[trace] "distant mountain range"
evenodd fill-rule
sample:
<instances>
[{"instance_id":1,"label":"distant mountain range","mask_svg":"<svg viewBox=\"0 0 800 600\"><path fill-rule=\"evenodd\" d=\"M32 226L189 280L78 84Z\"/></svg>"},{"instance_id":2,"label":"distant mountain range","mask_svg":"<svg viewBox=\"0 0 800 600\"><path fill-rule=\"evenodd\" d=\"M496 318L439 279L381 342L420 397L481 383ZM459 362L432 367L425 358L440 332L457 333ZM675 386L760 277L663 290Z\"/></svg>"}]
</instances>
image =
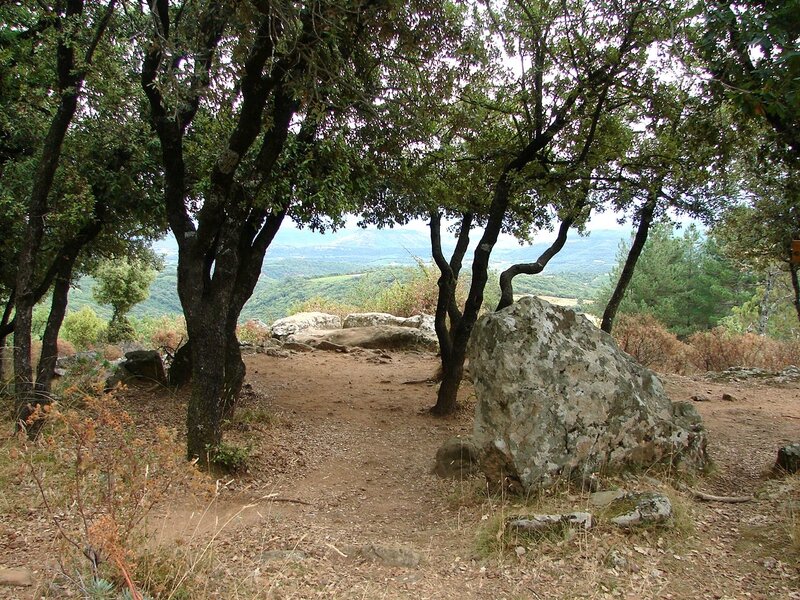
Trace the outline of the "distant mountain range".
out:
<instances>
[{"instance_id":1,"label":"distant mountain range","mask_svg":"<svg viewBox=\"0 0 800 600\"><path fill-rule=\"evenodd\" d=\"M432 262L428 232L420 229L345 229L324 234L287 227L280 231L265 257L261 278L251 300L242 313L242 318L259 317L266 321L283 316L292 305L315 296L327 297L333 300L342 301L354 283L346 278L332 281L329 276L381 271L379 276L394 280L394 269ZM630 236L626 230L596 230L585 236L573 233L562 251L552 259L542 275L520 279L515 285L515 291L556 296L589 298L615 263L620 241ZM153 316L181 312L176 290L177 244L171 236L156 243L153 248L164 256L166 265L152 286L150 298L133 309L135 316ZM550 244L549 240L523 246L505 235L494 248L490 268L498 273L512 264L535 261ZM106 317L108 311L93 304L91 293L92 280L86 277L70 295L70 310L77 310L88 304ZM468 271L474 245L479 236L477 231L465 260L464 270ZM447 254L455 247L455 240L449 236L442 241Z\"/></svg>"},{"instance_id":2,"label":"distant mountain range","mask_svg":"<svg viewBox=\"0 0 800 600\"><path fill-rule=\"evenodd\" d=\"M430 238L427 232L414 229L345 229L325 234L285 227L279 233L265 256L263 275L276 280L288 276L312 276L352 272L372 268L395 265L413 265L419 260L431 262ZM596 274L608 272L615 263L620 241L628 238L629 232L621 229L593 231L584 237L572 232L564 248L547 266L547 273L587 273ZM529 245L522 245L506 237L500 240L493 251L491 268L500 271L515 263L532 262L550 245L550 241L535 242ZM154 248L164 255L168 265L177 263L177 245L171 237L157 243ZM455 239L448 236L442 240L445 251L450 253L455 245ZM472 248L479 236L475 233ZM466 256L471 257L472 249Z\"/></svg>"}]
</instances>

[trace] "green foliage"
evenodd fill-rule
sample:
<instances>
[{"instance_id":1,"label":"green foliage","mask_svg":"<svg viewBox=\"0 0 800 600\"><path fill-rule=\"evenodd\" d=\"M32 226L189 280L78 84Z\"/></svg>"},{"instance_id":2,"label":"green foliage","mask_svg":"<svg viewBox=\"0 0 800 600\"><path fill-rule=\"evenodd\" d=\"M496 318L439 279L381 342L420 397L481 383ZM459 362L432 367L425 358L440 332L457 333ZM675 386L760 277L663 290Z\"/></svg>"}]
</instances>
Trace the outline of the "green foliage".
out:
<instances>
[{"instance_id":1,"label":"green foliage","mask_svg":"<svg viewBox=\"0 0 800 600\"><path fill-rule=\"evenodd\" d=\"M227 473L241 472L246 470L250 454L247 448L225 443L223 442L216 446L206 448L209 463Z\"/></svg>"},{"instance_id":2,"label":"green foliage","mask_svg":"<svg viewBox=\"0 0 800 600\"><path fill-rule=\"evenodd\" d=\"M74 345L77 350L85 350L94 347L105 339L107 328L105 323L90 307L84 307L79 311L69 313L64 319L61 331L61 336L67 341Z\"/></svg>"},{"instance_id":3,"label":"green foliage","mask_svg":"<svg viewBox=\"0 0 800 600\"><path fill-rule=\"evenodd\" d=\"M623 314L644 314L654 316L672 332L681 336L716 326L737 305L752 294L752 281L721 255L714 241L703 237L695 227L688 227L682 236L676 236L670 225L659 225L652 230L638 263L633 277L618 311ZM618 257L618 264L613 270L607 283L598 292L593 310L602 311L609 299L627 255L627 244L622 244Z\"/></svg>"}]
</instances>

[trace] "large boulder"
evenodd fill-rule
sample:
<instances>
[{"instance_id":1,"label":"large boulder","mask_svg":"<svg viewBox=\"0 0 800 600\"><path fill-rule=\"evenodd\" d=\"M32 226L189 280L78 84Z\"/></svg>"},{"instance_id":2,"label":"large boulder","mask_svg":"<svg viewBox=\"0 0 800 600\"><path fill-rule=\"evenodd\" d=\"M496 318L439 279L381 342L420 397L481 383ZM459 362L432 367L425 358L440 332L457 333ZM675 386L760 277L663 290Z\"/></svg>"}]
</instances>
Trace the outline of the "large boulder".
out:
<instances>
[{"instance_id":1,"label":"large boulder","mask_svg":"<svg viewBox=\"0 0 800 600\"><path fill-rule=\"evenodd\" d=\"M645 468L660 461L700 469L707 463L705 431L692 404L671 402L655 374L641 366L618 348L613 338L571 310L529 296L503 310L481 317L472 334L469 353L470 367L478 400L474 436L481 449L482 467L489 481L525 493L553 484L560 477L585 477L597 471L610 472L638 466Z\"/></svg>"},{"instance_id":2,"label":"large boulder","mask_svg":"<svg viewBox=\"0 0 800 600\"><path fill-rule=\"evenodd\" d=\"M284 339L291 335L308 330L321 330L338 329L342 327L341 319L339 316L318 312L304 312L280 319L276 321L272 324L271 331L272 336L277 338Z\"/></svg>"}]
</instances>

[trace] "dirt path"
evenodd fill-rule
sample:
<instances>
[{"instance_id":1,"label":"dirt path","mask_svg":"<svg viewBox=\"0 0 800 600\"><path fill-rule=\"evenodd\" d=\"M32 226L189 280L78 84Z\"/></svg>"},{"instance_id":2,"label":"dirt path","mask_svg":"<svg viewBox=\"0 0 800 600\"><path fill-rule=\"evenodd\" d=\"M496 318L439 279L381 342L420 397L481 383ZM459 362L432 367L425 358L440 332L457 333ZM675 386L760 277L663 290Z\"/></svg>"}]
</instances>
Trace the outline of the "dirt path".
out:
<instances>
[{"instance_id":1,"label":"dirt path","mask_svg":"<svg viewBox=\"0 0 800 600\"><path fill-rule=\"evenodd\" d=\"M441 481L430 473L436 448L449 436L470 433L472 417L469 408L451 420L434 420L424 412L435 400L435 385L423 382L436 370L436 358L429 354L358 352L347 354L318 352L293 354L289 359L257 355L247 357L248 386L239 410L239 420L225 436L228 441L250 446L251 466L247 475L221 480L215 501L180 496L153 519L154 536L167 550L184 544L208 560L201 577L194 578L194 598L548 598L800 599L797 555L789 550L790 501L799 502L797 480L768 480L763 476L779 446L800 439L800 385L773 387L759 383L709 383L701 379L668 377L665 386L675 401L703 394L709 401L696 403L710 433L710 451L717 470L694 484L704 491L724 495L758 493L757 501L745 504L702 503L664 483L659 486L672 497L680 513L676 528L669 530L649 530L626 534L606 528L501 553L488 553L502 516L533 511L586 509L589 498L579 490L564 488L528 504L486 495L480 480ZM159 421L182 425L183 398L131 390L126 405L145 431ZM650 489L659 484L651 478L633 478L609 483ZM21 556L0 544L0 566L18 564ZM462 403L471 406L470 387L463 387ZM732 394L736 400L722 401L722 393ZM35 560L36 549L30 547L28 560ZM625 560L609 562L612 552Z\"/></svg>"}]
</instances>

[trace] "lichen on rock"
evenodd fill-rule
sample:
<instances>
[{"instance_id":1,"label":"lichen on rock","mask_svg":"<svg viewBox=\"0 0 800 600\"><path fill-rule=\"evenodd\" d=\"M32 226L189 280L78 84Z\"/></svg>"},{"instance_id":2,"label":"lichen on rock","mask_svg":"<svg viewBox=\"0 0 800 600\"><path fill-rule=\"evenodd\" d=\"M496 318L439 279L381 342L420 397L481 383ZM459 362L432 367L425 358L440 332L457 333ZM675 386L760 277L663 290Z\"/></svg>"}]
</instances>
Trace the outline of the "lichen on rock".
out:
<instances>
[{"instance_id":1,"label":"lichen on rock","mask_svg":"<svg viewBox=\"0 0 800 600\"><path fill-rule=\"evenodd\" d=\"M583 477L598 471L615 471L666 462L692 469L702 468L707 463L705 430L692 404L670 402L657 376L619 349L613 339L583 316L530 296L503 310L482 316L471 335L469 357L477 398L474 438L481 448L483 470L489 482L527 493L549 486L562 477Z\"/></svg>"}]
</instances>

